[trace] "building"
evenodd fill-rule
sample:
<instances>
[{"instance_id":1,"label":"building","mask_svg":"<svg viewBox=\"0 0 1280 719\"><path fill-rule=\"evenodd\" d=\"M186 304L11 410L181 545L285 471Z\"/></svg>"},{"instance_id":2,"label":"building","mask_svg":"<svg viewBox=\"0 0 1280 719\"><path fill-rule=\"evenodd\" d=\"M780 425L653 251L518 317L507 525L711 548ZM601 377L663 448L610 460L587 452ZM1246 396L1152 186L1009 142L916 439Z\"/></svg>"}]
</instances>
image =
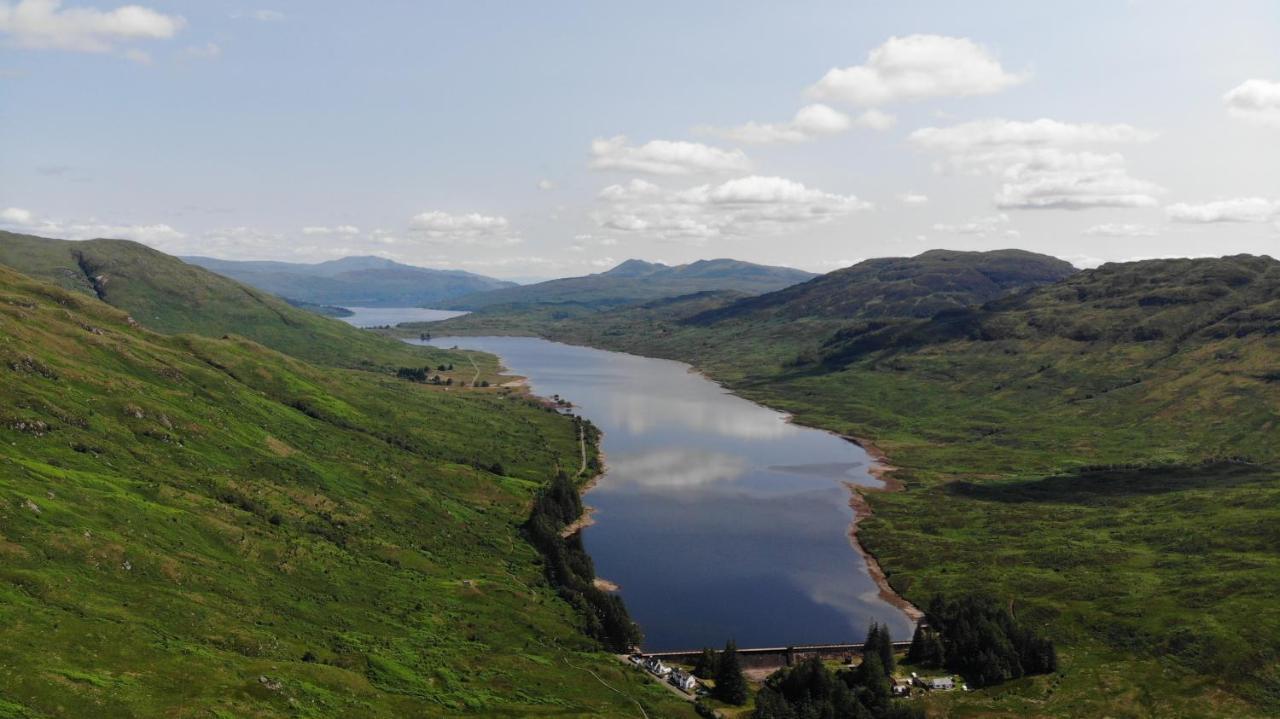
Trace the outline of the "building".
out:
<instances>
[{"instance_id":1,"label":"building","mask_svg":"<svg viewBox=\"0 0 1280 719\"><path fill-rule=\"evenodd\" d=\"M932 691L942 691L953 690L955 687L954 678L950 676L938 677L920 677L913 674L913 678L916 684Z\"/></svg>"},{"instance_id":2,"label":"building","mask_svg":"<svg viewBox=\"0 0 1280 719\"><path fill-rule=\"evenodd\" d=\"M671 668L667 667L658 657L649 657L644 660L642 666L647 670L658 677L664 677L671 673Z\"/></svg>"},{"instance_id":3,"label":"building","mask_svg":"<svg viewBox=\"0 0 1280 719\"><path fill-rule=\"evenodd\" d=\"M692 693L698 688L698 680L692 675L679 669L675 669L670 673L669 682L686 693Z\"/></svg>"},{"instance_id":4,"label":"building","mask_svg":"<svg viewBox=\"0 0 1280 719\"><path fill-rule=\"evenodd\" d=\"M910 695L912 680L908 678L893 677L892 680L892 694L896 697L903 697Z\"/></svg>"}]
</instances>

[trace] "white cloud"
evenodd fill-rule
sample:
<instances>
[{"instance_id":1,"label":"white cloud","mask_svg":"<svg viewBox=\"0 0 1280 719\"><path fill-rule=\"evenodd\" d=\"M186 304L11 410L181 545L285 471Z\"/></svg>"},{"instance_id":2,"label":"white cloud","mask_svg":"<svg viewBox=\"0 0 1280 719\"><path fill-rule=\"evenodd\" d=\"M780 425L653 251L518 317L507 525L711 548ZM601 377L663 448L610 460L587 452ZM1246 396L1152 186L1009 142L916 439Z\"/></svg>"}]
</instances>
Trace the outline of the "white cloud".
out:
<instances>
[{"instance_id":1,"label":"white cloud","mask_svg":"<svg viewBox=\"0 0 1280 719\"><path fill-rule=\"evenodd\" d=\"M1166 207L1166 213L1172 221L1188 223L1248 222L1266 222L1280 218L1280 200L1271 200L1260 197L1249 197L1218 200L1200 204L1177 203Z\"/></svg>"},{"instance_id":2,"label":"white cloud","mask_svg":"<svg viewBox=\"0 0 1280 719\"><path fill-rule=\"evenodd\" d=\"M249 16L253 19L262 22L277 22L285 19L285 14L279 11L268 9L260 9L252 12Z\"/></svg>"},{"instance_id":3,"label":"white cloud","mask_svg":"<svg viewBox=\"0 0 1280 719\"><path fill-rule=\"evenodd\" d=\"M548 191L554 189L556 185L550 180L545 178L539 180L536 184L537 188L544 191Z\"/></svg>"},{"instance_id":4,"label":"white cloud","mask_svg":"<svg viewBox=\"0 0 1280 719\"><path fill-rule=\"evenodd\" d=\"M993 119L975 121L944 128L929 127L916 130L908 138L911 143L923 149L953 153L972 152L984 149L1055 147L1070 145L1128 143L1152 140L1156 134L1125 124L1068 123L1045 118L1028 122Z\"/></svg>"},{"instance_id":5,"label":"white cloud","mask_svg":"<svg viewBox=\"0 0 1280 719\"><path fill-rule=\"evenodd\" d=\"M35 221L34 215L28 210L22 208L10 207L0 211L0 220L7 224L21 226L32 225Z\"/></svg>"},{"instance_id":6,"label":"white cloud","mask_svg":"<svg viewBox=\"0 0 1280 719\"><path fill-rule=\"evenodd\" d=\"M619 135L611 138L593 140L590 149L591 156L590 167L594 169L612 169L660 175L681 175L736 172L748 170L750 166L749 160L741 150L727 150L693 142L681 141L654 140L639 146L628 145L626 136Z\"/></svg>"},{"instance_id":7,"label":"white cloud","mask_svg":"<svg viewBox=\"0 0 1280 719\"><path fill-rule=\"evenodd\" d=\"M1123 169L1106 169L1102 170L1071 170L1032 174L1021 174L1001 186L995 197L995 205L1002 209L1062 209L1075 210L1105 207L1130 208L1154 206L1158 203L1154 196L1163 191L1162 187L1147 181L1129 177Z\"/></svg>"},{"instance_id":8,"label":"white cloud","mask_svg":"<svg viewBox=\"0 0 1280 719\"><path fill-rule=\"evenodd\" d=\"M1026 80L1027 75L1006 72L990 51L969 39L923 34L892 38L870 52L864 65L832 69L807 91L815 99L841 101L864 107L939 97L959 97L997 93Z\"/></svg>"},{"instance_id":9,"label":"white cloud","mask_svg":"<svg viewBox=\"0 0 1280 719\"><path fill-rule=\"evenodd\" d=\"M1044 118L1029 122L994 119L970 122L944 128L928 127L913 131L908 139L916 148L944 154L939 170L999 176L1003 181L993 200L1001 209L1085 209L1099 207L1145 207L1157 204L1156 196L1164 190L1157 184L1128 176L1123 155L1087 150L1085 146L1141 142L1153 139L1155 134L1124 124L1067 123Z\"/></svg>"},{"instance_id":10,"label":"white cloud","mask_svg":"<svg viewBox=\"0 0 1280 719\"><path fill-rule=\"evenodd\" d=\"M926 195L912 192L905 192L897 195L897 199L903 204L908 205L920 205L927 204L929 199Z\"/></svg>"},{"instance_id":11,"label":"white cloud","mask_svg":"<svg viewBox=\"0 0 1280 719\"><path fill-rule=\"evenodd\" d=\"M126 5L107 11L84 7L62 8L60 0L20 0L16 5L0 1L0 32L8 35L21 47L39 49L53 49L92 52L108 52L119 43L140 40L155 40L172 38L186 23L181 16L163 14L140 5Z\"/></svg>"},{"instance_id":12,"label":"white cloud","mask_svg":"<svg viewBox=\"0 0 1280 719\"><path fill-rule=\"evenodd\" d=\"M1092 226L1082 232L1089 236L1116 237L1152 237L1158 234L1155 228L1145 225L1129 223L1106 223Z\"/></svg>"},{"instance_id":13,"label":"white cloud","mask_svg":"<svg viewBox=\"0 0 1280 719\"><path fill-rule=\"evenodd\" d=\"M1229 114L1233 117L1264 126L1280 129L1280 82L1276 82L1259 79L1250 79L1226 93L1223 98Z\"/></svg>"},{"instance_id":14,"label":"white cloud","mask_svg":"<svg viewBox=\"0 0 1280 719\"><path fill-rule=\"evenodd\" d=\"M411 233L431 243L449 244L490 247L507 247L518 244L523 240L511 233L508 220L501 216L489 216L476 213L452 214L441 211L427 211L414 216L410 221L409 228Z\"/></svg>"},{"instance_id":15,"label":"white cloud","mask_svg":"<svg viewBox=\"0 0 1280 719\"><path fill-rule=\"evenodd\" d=\"M311 226L303 227L301 231L305 235L346 235L351 236L360 234L360 229L352 225L340 225L335 227L321 226ZM375 231L374 234L385 234L385 231Z\"/></svg>"},{"instance_id":16,"label":"white cloud","mask_svg":"<svg viewBox=\"0 0 1280 719\"><path fill-rule=\"evenodd\" d=\"M821 223L840 216L870 208L870 204L853 196L844 196L806 187L802 183L778 177L746 176L715 185L706 184L680 190L668 190L641 179L604 188L598 196L608 207L594 217L603 228L623 232L643 232L662 239L686 238L698 241L721 236L738 236L768 231L779 227Z\"/></svg>"},{"instance_id":17,"label":"white cloud","mask_svg":"<svg viewBox=\"0 0 1280 719\"><path fill-rule=\"evenodd\" d=\"M856 121L860 127L881 131L892 128L896 123L896 117L892 115L873 108L865 111L859 115Z\"/></svg>"},{"instance_id":18,"label":"white cloud","mask_svg":"<svg viewBox=\"0 0 1280 719\"><path fill-rule=\"evenodd\" d=\"M12 230L60 239L79 240L104 238L132 240L153 246L160 247L185 239L186 235L167 224L125 224L105 222L93 218L79 221L66 221L38 216L33 212L22 208L10 207L0 211L0 225Z\"/></svg>"},{"instance_id":19,"label":"white cloud","mask_svg":"<svg viewBox=\"0 0 1280 719\"><path fill-rule=\"evenodd\" d=\"M765 123L749 122L743 125L729 128L702 127L696 130L714 134L739 142L757 144L806 142L820 137L841 133L857 125L877 129L885 129L886 121L890 127L894 121L892 117L873 110L868 111L856 121L844 113L822 104L812 104L801 108L790 121L783 123Z\"/></svg>"}]
</instances>

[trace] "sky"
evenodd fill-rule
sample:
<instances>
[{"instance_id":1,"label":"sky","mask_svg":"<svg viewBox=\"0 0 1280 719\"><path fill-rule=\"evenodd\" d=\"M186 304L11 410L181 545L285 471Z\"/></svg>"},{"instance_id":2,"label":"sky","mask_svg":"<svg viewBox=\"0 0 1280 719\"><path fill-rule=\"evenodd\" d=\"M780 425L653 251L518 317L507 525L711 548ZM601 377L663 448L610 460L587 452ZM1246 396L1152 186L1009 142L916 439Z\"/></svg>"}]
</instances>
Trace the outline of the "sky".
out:
<instances>
[{"instance_id":1,"label":"sky","mask_svg":"<svg viewBox=\"0 0 1280 719\"><path fill-rule=\"evenodd\" d=\"M598 272L630 257L672 263L724 256L824 272L872 257L912 255L933 248L980 250L1014 247L1053 254L1082 267L1141 258L1249 253L1280 256L1280 3L1273 0L1008 2L538 2L217 2L0 0L0 228L51 237L134 239L171 254L313 262L370 253L413 264L526 280Z\"/></svg>"}]
</instances>

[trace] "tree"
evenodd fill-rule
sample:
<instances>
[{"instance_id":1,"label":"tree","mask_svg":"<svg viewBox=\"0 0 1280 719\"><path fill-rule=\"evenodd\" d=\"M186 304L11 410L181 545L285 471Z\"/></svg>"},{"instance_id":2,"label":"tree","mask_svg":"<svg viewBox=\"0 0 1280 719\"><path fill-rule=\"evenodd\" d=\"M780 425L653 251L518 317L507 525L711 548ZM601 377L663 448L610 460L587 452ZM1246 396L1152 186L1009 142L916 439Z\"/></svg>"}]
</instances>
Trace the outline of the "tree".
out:
<instances>
[{"instance_id":1,"label":"tree","mask_svg":"<svg viewBox=\"0 0 1280 719\"><path fill-rule=\"evenodd\" d=\"M697 677L705 679L714 679L719 665L719 658L716 652L712 649L708 647L703 649L694 666L693 673Z\"/></svg>"},{"instance_id":2,"label":"tree","mask_svg":"<svg viewBox=\"0 0 1280 719\"><path fill-rule=\"evenodd\" d=\"M886 676L891 676L895 666L895 659L892 644L892 640L887 625L881 625L874 621L869 628L862 652L864 661L873 654L879 658L880 664Z\"/></svg>"},{"instance_id":3,"label":"tree","mask_svg":"<svg viewBox=\"0 0 1280 719\"><path fill-rule=\"evenodd\" d=\"M858 694L858 699L876 716L880 716L892 706L892 689L878 652L872 652L865 655L863 661L852 676L855 690Z\"/></svg>"},{"instance_id":4,"label":"tree","mask_svg":"<svg viewBox=\"0 0 1280 719\"><path fill-rule=\"evenodd\" d=\"M748 689L746 681L741 669L735 641L729 640L720 656L715 677L715 694L716 698L726 703L740 706L746 702L748 697Z\"/></svg>"}]
</instances>

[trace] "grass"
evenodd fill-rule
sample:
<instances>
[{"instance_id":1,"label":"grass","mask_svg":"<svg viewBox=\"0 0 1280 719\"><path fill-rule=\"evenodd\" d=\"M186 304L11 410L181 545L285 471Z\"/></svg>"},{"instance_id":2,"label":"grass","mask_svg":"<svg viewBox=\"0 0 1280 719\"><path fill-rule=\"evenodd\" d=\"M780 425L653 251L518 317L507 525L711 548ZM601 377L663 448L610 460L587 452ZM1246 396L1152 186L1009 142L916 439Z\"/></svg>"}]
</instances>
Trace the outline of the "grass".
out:
<instances>
[{"instance_id":1,"label":"grass","mask_svg":"<svg viewBox=\"0 0 1280 719\"><path fill-rule=\"evenodd\" d=\"M125 314L79 291L64 290L0 267L0 655L0 717L246 716L636 716L636 700L653 716L690 716L687 705L627 675L578 631L574 614L546 584L535 551L518 535L533 492L561 466L577 467L579 449L572 422L514 391L446 389L401 382L388 374L312 365L239 336L161 335L130 322ZM569 664L591 668L623 692L615 694Z\"/></svg>"},{"instance_id":2,"label":"grass","mask_svg":"<svg viewBox=\"0 0 1280 719\"><path fill-rule=\"evenodd\" d=\"M869 439L887 452L905 491L867 494L875 515L860 524L860 540L879 560L895 589L920 605L937 593L985 591L1013 603L1020 616L1045 628L1059 646L1062 671L978 691L928 697L936 715L962 717L1260 717L1280 714L1280 493L1280 303L1280 264L1265 257L1110 265L986 307L937 319L902 319L881 330L827 316L702 323L689 320L729 301L703 296L614 311L550 317L545 310L505 315L481 313L430 326L433 334L493 332L525 334L690 362L743 396L795 414L799 422Z\"/></svg>"},{"instance_id":3,"label":"grass","mask_svg":"<svg viewBox=\"0 0 1280 719\"><path fill-rule=\"evenodd\" d=\"M301 359L324 365L376 370L453 361L458 357L430 348L414 348L291 305L276 297L133 242L118 240L62 241L0 231L0 264L67 289L100 299L126 312L145 327L161 333L195 333L210 337L237 335Z\"/></svg>"}]
</instances>

